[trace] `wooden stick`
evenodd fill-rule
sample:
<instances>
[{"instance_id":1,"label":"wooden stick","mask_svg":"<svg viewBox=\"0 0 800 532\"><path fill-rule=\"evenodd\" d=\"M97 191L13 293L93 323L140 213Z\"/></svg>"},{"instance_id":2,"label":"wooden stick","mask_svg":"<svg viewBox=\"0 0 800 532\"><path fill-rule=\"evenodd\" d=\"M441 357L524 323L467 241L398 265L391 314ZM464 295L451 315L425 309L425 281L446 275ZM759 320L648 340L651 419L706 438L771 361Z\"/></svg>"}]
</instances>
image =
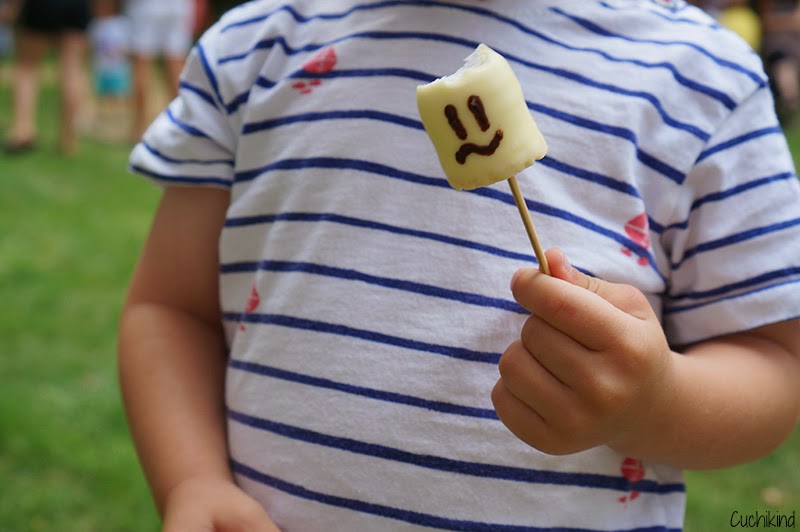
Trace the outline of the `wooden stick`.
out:
<instances>
[{"instance_id":1,"label":"wooden stick","mask_svg":"<svg viewBox=\"0 0 800 532\"><path fill-rule=\"evenodd\" d=\"M540 243L524 198L520 190L515 175L508 179L509 184L528 236L531 243L541 271L550 276L550 269L543 249Z\"/></svg>"}]
</instances>

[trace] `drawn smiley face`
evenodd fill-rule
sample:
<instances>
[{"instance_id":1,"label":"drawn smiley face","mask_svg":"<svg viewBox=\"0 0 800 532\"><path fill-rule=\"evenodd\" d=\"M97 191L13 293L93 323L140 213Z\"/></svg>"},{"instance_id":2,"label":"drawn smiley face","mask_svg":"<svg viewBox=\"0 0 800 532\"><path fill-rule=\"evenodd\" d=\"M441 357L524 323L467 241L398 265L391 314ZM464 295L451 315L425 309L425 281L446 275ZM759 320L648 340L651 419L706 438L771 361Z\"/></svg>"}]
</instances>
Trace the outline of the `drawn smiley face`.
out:
<instances>
[{"instance_id":1,"label":"drawn smiley face","mask_svg":"<svg viewBox=\"0 0 800 532\"><path fill-rule=\"evenodd\" d=\"M455 155L455 159L459 164L464 165L469 155L474 154L482 156L490 156L494 154L500 146L503 138L503 130L497 129L489 143L485 145L480 145L470 142L462 143ZM486 113L483 103L480 97L476 95L470 95L467 99L467 107L473 116L481 131L486 132L492 127ZM443 109L446 119L458 138L463 141L468 138L467 130L459 117L457 108L454 104L449 104Z\"/></svg>"},{"instance_id":2,"label":"drawn smiley face","mask_svg":"<svg viewBox=\"0 0 800 532\"><path fill-rule=\"evenodd\" d=\"M465 65L455 73L417 87L417 105L423 128L427 133L450 185L457 190L468 190L493 184L510 178L528 167L546 154L547 146L530 113L519 82L505 59L485 45L481 45L465 61Z\"/></svg>"}]
</instances>

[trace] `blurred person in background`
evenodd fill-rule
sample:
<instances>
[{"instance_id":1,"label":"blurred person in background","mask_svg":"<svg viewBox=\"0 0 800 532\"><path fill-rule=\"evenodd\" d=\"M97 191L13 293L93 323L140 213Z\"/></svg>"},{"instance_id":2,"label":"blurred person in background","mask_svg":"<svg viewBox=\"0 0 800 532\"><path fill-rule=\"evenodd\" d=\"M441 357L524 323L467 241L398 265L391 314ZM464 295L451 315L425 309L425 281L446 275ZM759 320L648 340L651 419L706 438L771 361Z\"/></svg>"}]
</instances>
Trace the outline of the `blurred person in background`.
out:
<instances>
[{"instance_id":1,"label":"blurred person in background","mask_svg":"<svg viewBox=\"0 0 800 532\"><path fill-rule=\"evenodd\" d=\"M727 0L724 4L717 17L720 23L724 26L734 31L738 34L756 51L760 50L762 39L762 24L758 14L750 0Z\"/></svg>"},{"instance_id":2,"label":"blurred person in background","mask_svg":"<svg viewBox=\"0 0 800 532\"><path fill-rule=\"evenodd\" d=\"M757 51L761 48L762 34L762 26L759 15L756 9L754 0L689 0L689 3L701 8L713 17L723 26L734 31L748 43L753 50Z\"/></svg>"},{"instance_id":3,"label":"blurred person in background","mask_svg":"<svg viewBox=\"0 0 800 532\"><path fill-rule=\"evenodd\" d=\"M13 55L14 41L11 26L15 17L15 13L13 12L11 3L7 0L0 0L0 85L4 85L7 81L7 77L5 72L7 60Z\"/></svg>"},{"instance_id":4,"label":"blurred person in background","mask_svg":"<svg viewBox=\"0 0 800 532\"><path fill-rule=\"evenodd\" d=\"M39 76L41 63L51 48L56 50L58 60L57 72L60 95L60 118L59 149L64 154L69 154L77 150L77 131L76 124L83 93L85 75L86 31L91 17L90 0L10 0L11 10L19 13L16 49L16 61L12 83L12 119L5 146L6 153L21 153L32 149L36 146L37 132L36 120L39 98L40 81Z\"/></svg>"},{"instance_id":5,"label":"blurred person in background","mask_svg":"<svg viewBox=\"0 0 800 532\"><path fill-rule=\"evenodd\" d=\"M120 0L94 0L93 18L88 30L92 53L92 68L96 101L95 126L100 137L108 140L119 137L121 133L127 135L127 129L123 130L119 127L129 120L129 98L131 90L131 68L129 56L130 26L127 18L121 13Z\"/></svg>"},{"instance_id":6,"label":"blurred person in background","mask_svg":"<svg viewBox=\"0 0 800 532\"><path fill-rule=\"evenodd\" d=\"M128 0L126 10L131 26L131 50L133 65L133 107L132 136L134 141L139 139L152 118L150 113L151 99L156 81L154 73L157 59L163 60L169 99L174 98L178 94L179 79L187 54L193 43L195 26L195 0Z\"/></svg>"},{"instance_id":7,"label":"blurred person in background","mask_svg":"<svg viewBox=\"0 0 800 532\"><path fill-rule=\"evenodd\" d=\"M11 4L6 0L0 0L0 86L4 86L8 83L10 78L8 73L10 68L7 63L9 59L13 54L13 49L14 41L11 26L16 15L12 11ZM5 118L5 114L0 114L0 130L6 127Z\"/></svg>"},{"instance_id":8,"label":"blurred person in background","mask_svg":"<svg viewBox=\"0 0 800 532\"><path fill-rule=\"evenodd\" d=\"M787 124L794 116L800 104L800 0L758 0L757 7L763 26L762 56L774 91L778 113L782 123Z\"/></svg>"},{"instance_id":9,"label":"blurred person in background","mask_svg":"<svg viewBox=\"0 0 800 532\"><path fill-rule=\"evenodd\" d=\"M193 38L196 39L207 29L211 21L211 6L209 0L193 0L194 6Z\"/></svg>"}]
</instances>

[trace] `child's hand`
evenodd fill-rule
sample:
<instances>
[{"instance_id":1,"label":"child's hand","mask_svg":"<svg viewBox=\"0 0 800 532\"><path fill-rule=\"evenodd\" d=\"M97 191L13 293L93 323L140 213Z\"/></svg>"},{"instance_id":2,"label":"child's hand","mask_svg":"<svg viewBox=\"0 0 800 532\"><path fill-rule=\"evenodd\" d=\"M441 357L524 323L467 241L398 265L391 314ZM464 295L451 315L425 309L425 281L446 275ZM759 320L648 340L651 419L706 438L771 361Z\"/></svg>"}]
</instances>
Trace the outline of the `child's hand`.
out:
<instances>
[{"instance_id":1,"label":"child's hand","mask_svg":"<svg viewBox=\"0 0 800 532\"><path fill-rule=\"evenodd\" d=\"M633 286L604 282L571 268L560 250L552 249L547 252L552 278L532 269L519 270L512 280L512 292L520 304L532 313L522 329L521 339L511 344L499 362L500 379L491 393L495 408L502 422L518 437L533 447L550 454L569 454L607 443L623 452L628 443L636 441L638 427L655 405L669 396L672 355L661 326L644 295Z\"/></svg>"},{"instance_id":2,"label":"child's hand","mask_svg":"<svg viewBox=\"0 0 800 532\"><path fill-rule=\"evenodd\" d=\"M194 478L183 482L172 490L167 499L164 512L164 532L278 532L279 530L262 507L233 483L224 479L210 478Z\"/></svg>"}]
</instances>

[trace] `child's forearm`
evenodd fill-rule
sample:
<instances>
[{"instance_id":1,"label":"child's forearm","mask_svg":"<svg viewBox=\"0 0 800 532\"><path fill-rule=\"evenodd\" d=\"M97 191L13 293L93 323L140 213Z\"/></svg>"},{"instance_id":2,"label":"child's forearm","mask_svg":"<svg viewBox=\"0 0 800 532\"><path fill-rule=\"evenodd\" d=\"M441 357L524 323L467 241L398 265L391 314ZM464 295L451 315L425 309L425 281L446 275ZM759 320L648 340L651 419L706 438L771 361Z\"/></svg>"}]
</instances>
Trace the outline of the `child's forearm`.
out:
<instances>
[{"instance_id":1,"label":"child's forearm","mask_svg":"<svg viewBox=\"0 0 800 532\"><path fill-rule=\"evenodd\" d=\"M119 347L119 364L120 378L127 415L139 456L159 511L162 515L169 492L186 479L203 476L231 479L227 458L223 393L225 361L224 343L220 328L171 307L156 303L134 303L125 308L121 321Z\"/></svg>"},{"instance_id":2,"label":"child's forearm","mask_svg":"<svg viewBox=\"0 0 800 532\"><path fill-rule=\"evenodd\" d=\"M766 327L749 334L734 335L697 344L681 354L674 354L674 363L670 365L672 390L628 440L624 437L611 445L622 452L690 469L706 469L726 467L748 462L766 455L786 439L798 423L800 412L800 356L797 345L798 321ZM766 331L768 336L761 336L760 331Z\"/></svg>"}]
</instances>

